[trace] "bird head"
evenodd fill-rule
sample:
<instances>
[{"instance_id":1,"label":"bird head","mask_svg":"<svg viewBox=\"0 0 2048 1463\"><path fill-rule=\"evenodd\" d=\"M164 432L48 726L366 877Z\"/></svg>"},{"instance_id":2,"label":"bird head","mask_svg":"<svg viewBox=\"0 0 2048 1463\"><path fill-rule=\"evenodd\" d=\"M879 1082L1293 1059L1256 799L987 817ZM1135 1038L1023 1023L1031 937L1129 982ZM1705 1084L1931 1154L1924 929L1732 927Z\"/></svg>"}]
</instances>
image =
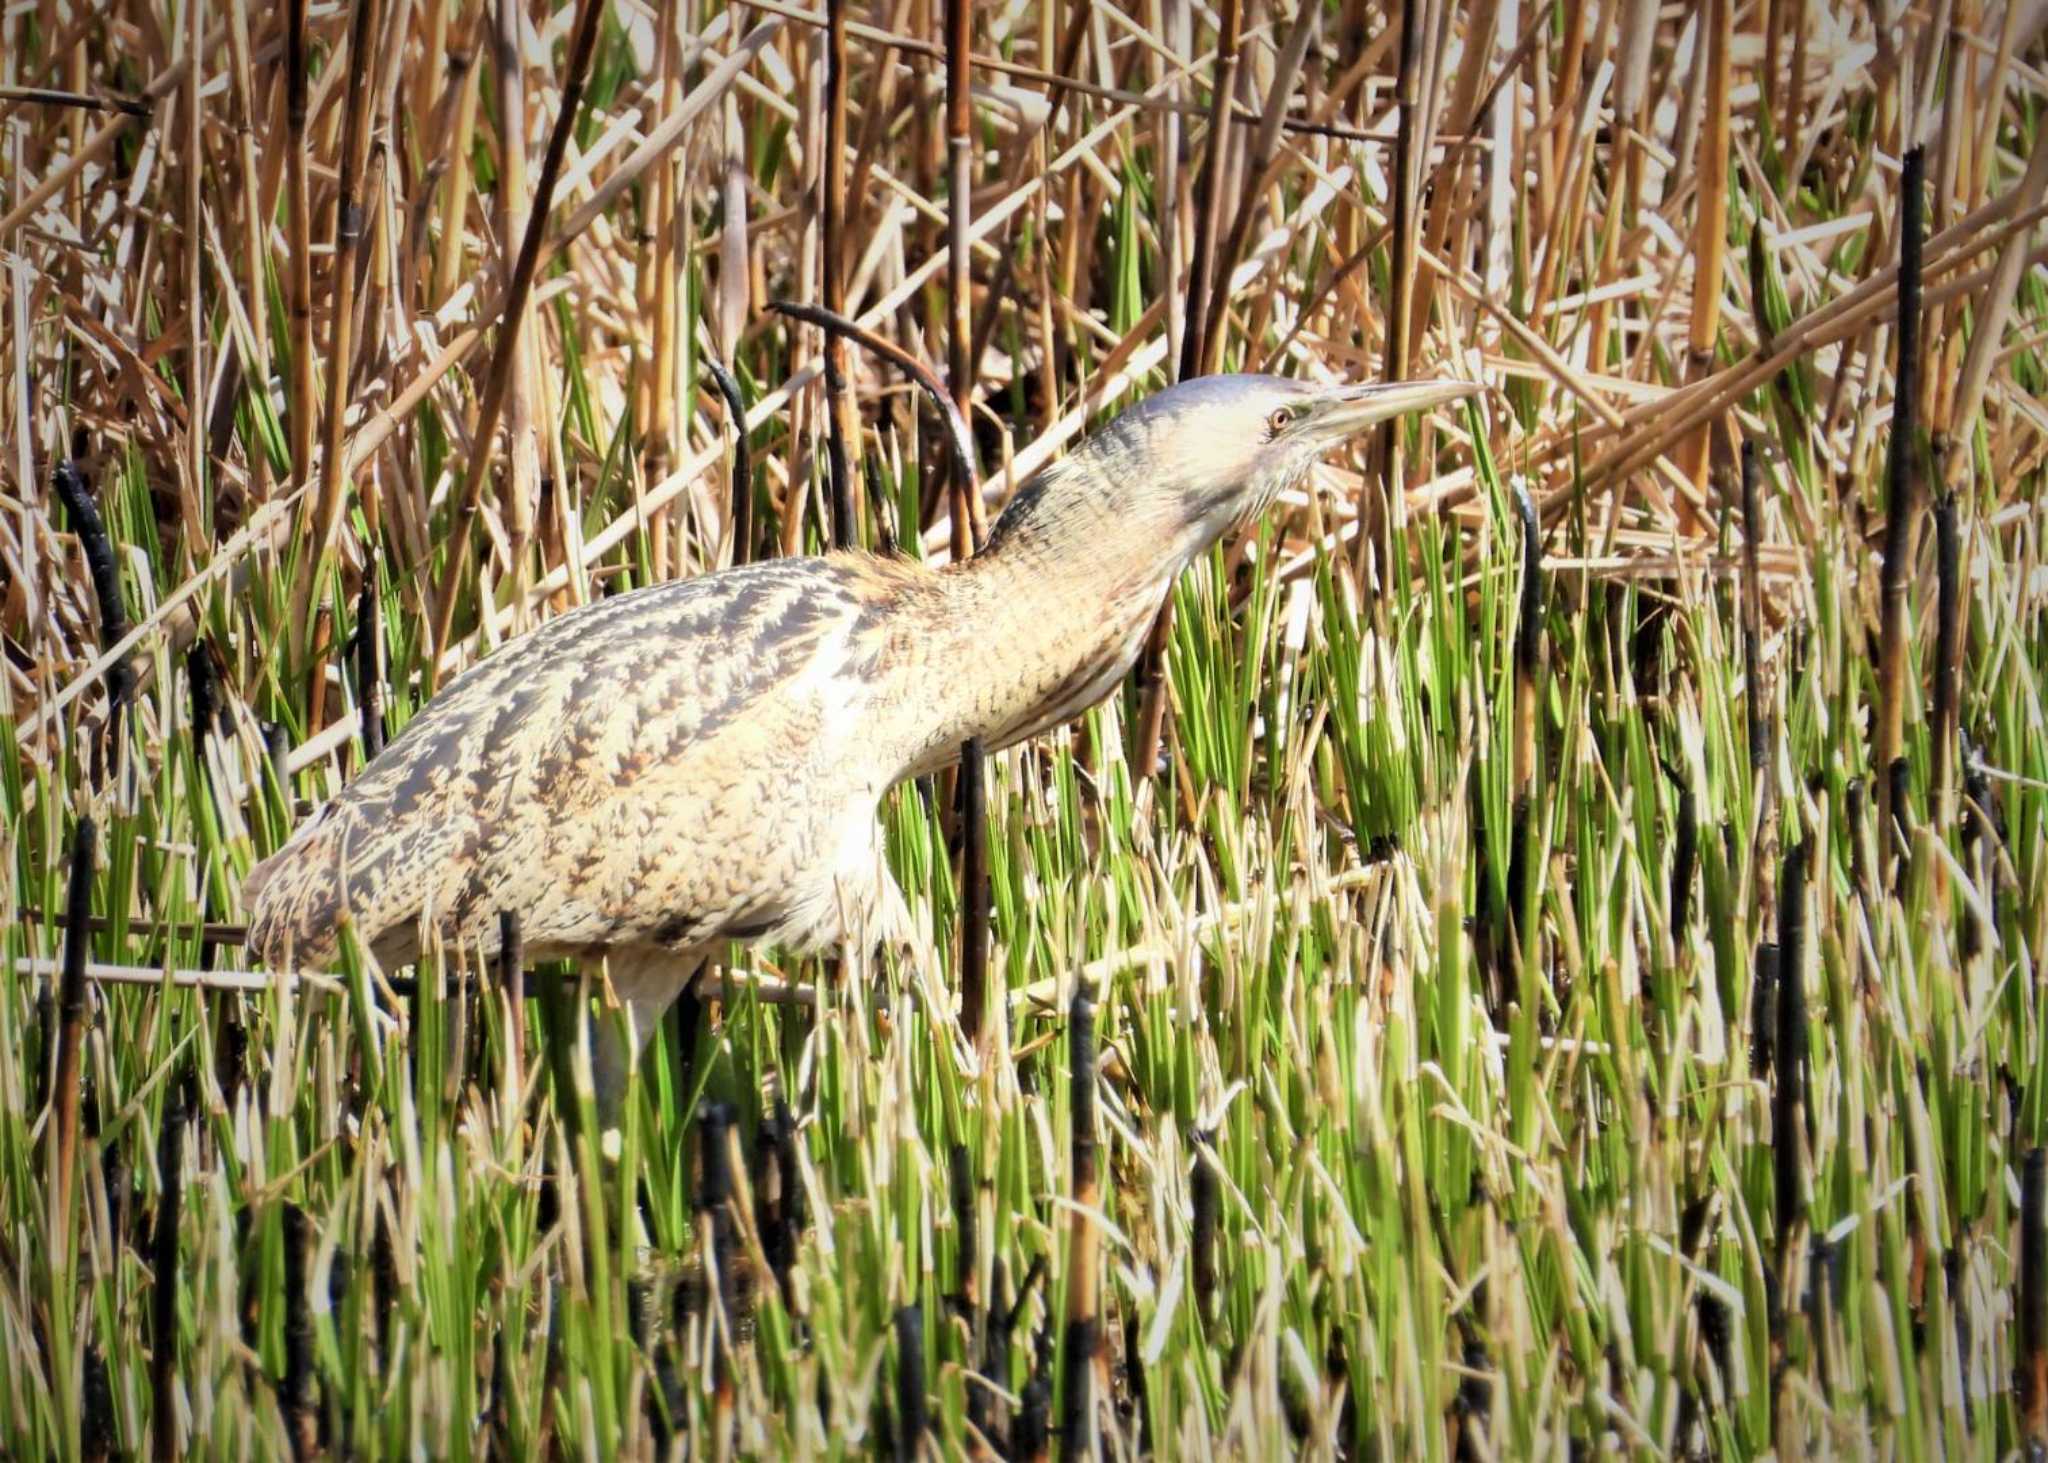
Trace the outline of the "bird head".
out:
<instances>
[{"instance_id":1,"label":"bird head","mask_svg":"<svg viewBox=\"0 0 2048 1463\"><path fill-rule=\"evenodd\" d=\"M1112 519L1178 545L1183 561L1205 550L1233 525L1259 512L1281 492L1301 482L1322 452L1388 418L1458 400L1481 389L1474 383L1446 380L1331 386L1248 372L1197 377L1155 393L1088 438L1057 471L1021 491L997 528L997 540L1030 526L1047 527L1047 517L1067 518L1077 479L1083 479Z\"/></svg>"}]
</instances>

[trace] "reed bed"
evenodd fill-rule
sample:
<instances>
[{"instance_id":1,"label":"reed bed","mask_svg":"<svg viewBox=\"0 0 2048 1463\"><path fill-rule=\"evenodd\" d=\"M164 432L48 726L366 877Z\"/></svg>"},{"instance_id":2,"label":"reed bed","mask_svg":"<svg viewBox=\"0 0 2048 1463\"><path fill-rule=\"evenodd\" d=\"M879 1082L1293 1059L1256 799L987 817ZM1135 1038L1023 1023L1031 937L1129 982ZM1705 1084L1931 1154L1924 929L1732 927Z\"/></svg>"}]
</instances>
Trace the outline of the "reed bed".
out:
<instances>
[{"instance_id":1,"label":"reed bed","mask_svg":"<svg viewBox=\"0 0 2048 1463\"><path fill-rule=\"evenodd\" d=\"M464 0L76 5L34 0L0 16L0 1270L0 1452L21 1457L371 1455L1535 1457L1567 1455L1988 1457L2048 1449L2048 734L2048 414L2048 58L2038 6L1831 7L1794 0L1146 5ZM1127 402L1213 369L1483 380L1470 409L1362 441L1182 580L1130 687L1071 727L886 800L890 858L967 1011L852 952L821 963L741 950L652 1046L614 1148L596 1131L574 983L450 950L417 971L264 972L241 955L239 881L453 674L554 613L631 586L844 543L941 560L972 553L1012 485ZM819 309L946 376L924 390Z\"/></svg>"}]
</instances>

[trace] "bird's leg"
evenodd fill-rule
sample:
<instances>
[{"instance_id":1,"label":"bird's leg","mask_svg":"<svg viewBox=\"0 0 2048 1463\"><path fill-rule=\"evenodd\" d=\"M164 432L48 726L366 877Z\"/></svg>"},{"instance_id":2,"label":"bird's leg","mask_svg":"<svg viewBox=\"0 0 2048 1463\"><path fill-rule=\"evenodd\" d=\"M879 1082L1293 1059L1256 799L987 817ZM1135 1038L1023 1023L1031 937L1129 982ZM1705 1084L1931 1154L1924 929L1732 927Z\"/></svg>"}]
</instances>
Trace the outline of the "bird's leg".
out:
<instances>
[{"instance_id":1,"label":"bird's leg","mask_svg":"<svg viewBox=\"0 0 2048 1463\"><path fill-rule=\"evenodd\" d=\"M705 963L702 955L655 949L613 950L604 964L611 992L618 998L618 1009L601 1012L593 1036L592 1067L600 1130L608 1133L620 1125L629 1079L650 1036L657 1030L662 1016L678 995L688 988Z\"/></svg>"}]
</instances>

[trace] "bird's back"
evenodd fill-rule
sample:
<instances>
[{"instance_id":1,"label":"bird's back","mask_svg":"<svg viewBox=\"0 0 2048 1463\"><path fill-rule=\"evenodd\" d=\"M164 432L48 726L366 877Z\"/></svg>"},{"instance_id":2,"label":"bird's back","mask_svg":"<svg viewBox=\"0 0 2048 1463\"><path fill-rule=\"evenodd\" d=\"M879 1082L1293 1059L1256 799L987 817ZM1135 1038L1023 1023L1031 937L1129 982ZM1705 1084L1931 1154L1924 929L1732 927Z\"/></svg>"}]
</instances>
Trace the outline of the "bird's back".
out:
<instances>
[{"instance_id":1,"label":"bird's back","mask_svg":"<svg viewBox=\"0 0 2048 1463\"><path fill-rule=\"evenodd\" d=\"M628 943L679 945L746 931L774 895L768 885L835 832L804 820L837 817L836 804L862 794L862 768L819 759L821 741L845 735L862 677L899 634L904 610L935 594L936 579L918 565L838 555L771 562L632 592L561 616L459 677L417 715L387 749L244 882L253 946L268 962L318 965L333 959L343 918L385 962L410 959L423 918L449 940L494 949L500 908L520 911L529 950L541 958Z\"/></svg>"}]
</instances>

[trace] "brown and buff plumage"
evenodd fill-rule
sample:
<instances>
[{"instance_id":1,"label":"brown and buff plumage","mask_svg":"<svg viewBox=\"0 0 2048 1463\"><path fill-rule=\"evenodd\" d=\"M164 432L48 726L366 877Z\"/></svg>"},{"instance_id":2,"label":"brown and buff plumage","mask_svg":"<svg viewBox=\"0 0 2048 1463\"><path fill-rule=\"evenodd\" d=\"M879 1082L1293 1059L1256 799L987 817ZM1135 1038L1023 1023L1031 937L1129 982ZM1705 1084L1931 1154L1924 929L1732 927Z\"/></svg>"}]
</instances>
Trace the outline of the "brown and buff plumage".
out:
<instances>
[{"instance_id":1,"label":"brown and buff plumage","mask_svg":"<svg viewBox=\"0 0 2048 1463\"><path fill-rule=\"evenodd\" d=\"M424 928L465 949L496 950L500 910L517 910L530 958L603 957L642 1034L710 952L737 938L803 948L908 935L901 899L882 859L876 803L894 782L947 763L970 735L997 749L1077 714L1109 693L1128 669L1174 576L1238 517L1305 472L1321 446L1362 424L1359 396L1266 377L1222 377L1178 387L1133 410L1019 491L979 559L942 569L854 553L770 562L632 592L561 616L458 678L243 886L253 948L268 962L317 966L333 959L344 920L384 964L413 960ZM1461 392L1439 386L1428 399L1375 397L1378 416Z\"/></svg>"}]
</instances>

